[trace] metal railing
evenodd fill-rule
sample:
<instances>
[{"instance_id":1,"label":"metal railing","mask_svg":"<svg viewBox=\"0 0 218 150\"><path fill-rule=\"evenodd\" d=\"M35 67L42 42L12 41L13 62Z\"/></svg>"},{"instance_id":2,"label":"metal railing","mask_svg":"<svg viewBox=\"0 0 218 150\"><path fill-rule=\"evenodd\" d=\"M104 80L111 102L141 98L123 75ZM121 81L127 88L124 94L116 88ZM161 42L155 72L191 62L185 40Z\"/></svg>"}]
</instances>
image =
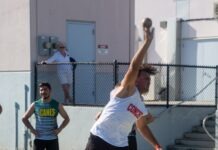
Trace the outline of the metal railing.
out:
<instances>
[{"instance_id":1,"label":"metal railing","mask_svg":"<svg viewBox=\"0 0 218 150\"><path fill-rule=\"evenodd\" d=\"M185 105L216 106L217 102L217 91L218 81L217 83L218 70L216 66L198 66L184 65L162 64L151 64L156 67L159 73L151 78L150 92L144 96L146 104L157 105L163 105L167 107L171 105L179 105L177 104ZM73 70L73 79L71 85L71 91L73 99L72 105L87 105L102 106L106 104L109 99L109 93L118 82L121 81L126 72L128 68L129 63L124 63L115 61L110 63L83 62L69 63L60 63L41 65L43 64L36 64L35 75L36 86L35 93L36 98L38 97L37 90L37 84L43 81L50 82L53 88L53 96L59 100L63 102L63 93L57 76L56 69L57 65L69 65L76 64L77 66L75 70Z\"/></svg>"}]
</instances>

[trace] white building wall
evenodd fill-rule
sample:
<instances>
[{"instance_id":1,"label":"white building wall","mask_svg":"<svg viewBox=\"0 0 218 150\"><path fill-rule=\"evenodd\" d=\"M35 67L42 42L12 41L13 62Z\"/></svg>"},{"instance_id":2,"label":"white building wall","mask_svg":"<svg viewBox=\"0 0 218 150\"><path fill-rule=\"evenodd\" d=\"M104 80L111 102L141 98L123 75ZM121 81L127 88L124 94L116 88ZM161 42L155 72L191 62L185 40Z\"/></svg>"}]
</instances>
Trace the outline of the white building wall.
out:
<instances>
[{"instance_id":1,"label":"white building wall","mask_svg":"<svg viewBox=\"0 0 218 150\"><path fill-rule=\"evenodd\" d=\"M3 111L0 116L0 132L1 136L0 137L0 150L24 150L25 142L25 129L21 119L25 111L30 104L31 102L30 93L31 87L29 86L30 84L30 73L28 72L0 72L0 80L1 84L0 97L0 102L3 108Z\"/></svg>"},{"instance_id":2,"label":"white building wall","mask_svg":"<svg viewBox=\"0 0 218 150\"><path fill-rule=\"evenodd\" d=\"M218 27L217 29L218 24L218 20L201 20L199 21L194 21L186 22L182 22L182 39L209 39L218 38Z\"/></svg>"},{"instance_id":3,"label":"white building wall","mask_svg":"<svg viewBox=\"0 0 218 150\"><path fill-rule=\"evenodd\" d=\"M215 0L164 0L166 1L158 0L155 1L135 1L135 24L139 33L140 37L142 37L141 23L143 18L148 17L152 18L155 29L155 36L151 47L148 53L148 62L153 63L169 63L168 57L169 58L175 57L167 52L169 47L171 47L170 43L171 45L176 43L171 42L170 31L169 25L164 29L160 27L160 21L167 21L179 19L188 20L186 19L191 19L214 18L214 4ZM203 20L201 21L196 21L182 22L181 27L182 31L181 38L212 38L217 37L218 33L217 22L216 20L208 21Z\"/></svg>"},{"instance_id":4,"label":"white building wall","mask_svg":"<svg viewBox=\"0 0 218 150\"><path fill-rule=\"evenodd\" d=\"M142 39L142 32L141 25L142 19L146 17L150 17L153 21L153 25L155 29L155 34L154 39L150 48L148 52L147 61L149 63L179 64L200 65L210 65L207 63L204 64L200 63L184 63L184 60L190 62L193 56L188 53L181 55L183 48L189 46L184 44L196 41L193 40L199 40L218 39L218 35L217 20L212 19L214 16L214 4L217 0L166 0L164 1L158 0L154 1L136 1L135 8L135 24L137 28L139 37L136 37L136 39ZM178 83L176 83L180 80L172 78L180 74L179 70L176 70L171 74L170 79L171 79L170 86L174 92L170 93L170 98L175 98L175 95L172 93L179 93ZM149 97L155 97L157 92L161 89L157 88L158 87L149 89L151 90ZM159 85L164 85L164 81L157 81ZM210 59L214 59L214 63L209 64L216 64L216 58L208 58ZM167 23L165 27L161 26L163 22ZM190 56L187 58L181 58L181 56ZM192 51L198 51L197 48ZM217 54L211 54L215 56ZM206 57L205 60L209 60ZM158 74L164 77L164 75ZM155 85L155 80L153 82Z\"/></svg>"},{"instance_id":5,"label":"white building wall","mask_svg":"<svg viewBox=\"0 0 218 150\"><path fill-rule=\"evenodd\" d=\"M165 29L160 28L160 21L165 21L175 17L176 15L176 4L174 0L166 0L164 1L158 0L154 1L135 1L135 24L142 40L142 26L141 26L143 18L149 17L152 19L153 23L153 27L155 27L155 34L154 39L150 48L148 52L147 60L151 63L165 63L167 56L167 30Z\"/></svg>"}]
</instances>

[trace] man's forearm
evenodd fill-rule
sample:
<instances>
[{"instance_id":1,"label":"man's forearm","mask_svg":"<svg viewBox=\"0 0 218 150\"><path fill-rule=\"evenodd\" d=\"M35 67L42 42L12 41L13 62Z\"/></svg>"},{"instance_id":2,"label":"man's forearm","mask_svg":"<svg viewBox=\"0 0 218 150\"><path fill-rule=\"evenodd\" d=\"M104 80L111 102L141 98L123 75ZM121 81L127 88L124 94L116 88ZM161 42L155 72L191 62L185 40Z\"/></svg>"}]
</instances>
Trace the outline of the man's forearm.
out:
<instances>
[{"instance_id":1,"label":"man's forearm","mask_svg":"<svg viewBox=\"0 0 218 150\"><path fill-rule=\"evenodd\" d=\"M31 132L35 131L34 130L34 129L30 122L29 121L29 120L24 119L22 120L25 126L29 129L30 129Z\"/></svg>"},{"instance_id":2,"label":"man's forearm","mask_svg":"<svg viewBox=\"0 0 218 150\"><path fill-rule=\"evenodd\" d=\"M66 127L69 122L69 118L65 119L64 120L59 127L61 130Z\"/></svg>"},{"instance_id":3,"label":"man's forearm","mask_svg":"<svg viewBox=\"0 0 218 150\"><path fill-rule=\"evenodd\" d=\"M137 51L132 60L132 63L136 65L137 66L139 66L142 62L147 51L150 45L150 42L145 41L140 49Z\"/></svg>"},{"instance_id":4,"label":"man's forearm","mask_svg":"<svg viewBox=\"0 0 218 150\"><path fill-rule=\"evenodd\" d=\"M147 138L149 141L150 142L155 146L155 145L159 145L159 144L154 136L151 131L149 127L147 126L146 125L145 130L146 134L145 134Z\"/></svg>"},{"instance_id":5,"label":"man's forearm","mask_svg":"<svg viewBox=\"0 0 218 150\"><path fill-rule=\"evenodd\" d=\"M139 128L140 133L141 133L146 140L148 140L148 142L149 142L155 147L160 144L158 142L152 133L150 129L146 124L145 126L144 126L141 128Z\"/></svg>"},{"instance_id":6,"label":"man's forearm","mask_svg":"<svg viewBox=\"0 0 218 150\"><path fill-rule=\"evenodd\" d=\"M144 42L140 49L137 51L132 60L131 63L135 69L135 67L139 67L139 64L140 66L148 49L151 43L153 36L153 31L154 31L152 28L151 32L149 28L147 29L146 30L144 34L146 34L146 37Z\"/></svg>"}]
</instances>

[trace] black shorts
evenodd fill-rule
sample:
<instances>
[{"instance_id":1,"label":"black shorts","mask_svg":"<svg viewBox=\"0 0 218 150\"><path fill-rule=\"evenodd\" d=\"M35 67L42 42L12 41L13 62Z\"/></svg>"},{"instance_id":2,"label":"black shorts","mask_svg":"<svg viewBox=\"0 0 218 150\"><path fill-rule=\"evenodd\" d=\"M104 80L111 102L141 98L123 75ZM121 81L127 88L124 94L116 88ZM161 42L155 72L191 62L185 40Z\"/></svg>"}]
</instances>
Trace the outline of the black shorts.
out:
<instances>
[{"instance_id":1,"label":"black shorts","mask_svg":"<svg viewBox=\"0 0 218 150\"><path fill-rule=\"evenodd\" d=\"M34 150L46 150L44 149L49 150L59 150L59 146L58 139L50 140L45 140L35 139L34 142Z\"/></svg>"},{"instance_id":2,"label":"black shorts","mask_svg":"<svg viewBox=\"0 0 218 150\"><path fill-rule=\"evenodd\" d=\"M110 144L103 140L99 137L92 134L90 134L90 138L89 136L88 142L86 146L86 149L84 150L128 150L128 146L124 147L117 147Z\"/></svg>"}]
</instances>

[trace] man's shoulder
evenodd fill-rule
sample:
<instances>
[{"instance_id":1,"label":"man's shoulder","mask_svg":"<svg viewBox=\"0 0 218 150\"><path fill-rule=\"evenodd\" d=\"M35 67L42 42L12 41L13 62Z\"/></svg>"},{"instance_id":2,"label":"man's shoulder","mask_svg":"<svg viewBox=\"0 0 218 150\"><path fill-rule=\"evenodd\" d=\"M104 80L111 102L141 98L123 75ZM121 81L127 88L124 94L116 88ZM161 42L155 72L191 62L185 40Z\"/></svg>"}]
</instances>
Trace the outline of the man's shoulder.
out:
<instances>
[{"instance_id":1,"label":"man's shoulder","mask_svg":"<svg viewBox=\"0 0 218 150\"><path fill-rule=\"evenodd\" d=\"M33 103L35 104L36 103L41 103L41 97L40 99L36 99Z\"/></svg>"},{"instance_id":2,"label":"man's shoulder","mask_svg":"<svg viewBox=\"0 0 218 150\"><path fill-rule=\"evenodd\" d=\"M53 98L50 100L53 101L57 103L59 103L59 101Z\"/></svg>"},{"instance_id":3,"label":"man's shoulder","mask_svg":"<svg viewBox=\"0 0 218 150\"><path fill-rule=\"evenodd\" d=\"M59 101L57 101L57 100L52 98L51 101L52 104L59 105Z\"/></svg>"},{"instance_id":4,"label":"man's shoulder","mask_svg":"<svg viewBox=\"0 0 218 150\"><path fill-rule=\"evenodd\" d=\"M119 86L117 86L110 92L113 93L114 96L121 98L126 98L130 97L135 94L137 90L136 87L130 87L132 88L128 87L125 87L121 85Z\"/></svg>"}]
</instances>

